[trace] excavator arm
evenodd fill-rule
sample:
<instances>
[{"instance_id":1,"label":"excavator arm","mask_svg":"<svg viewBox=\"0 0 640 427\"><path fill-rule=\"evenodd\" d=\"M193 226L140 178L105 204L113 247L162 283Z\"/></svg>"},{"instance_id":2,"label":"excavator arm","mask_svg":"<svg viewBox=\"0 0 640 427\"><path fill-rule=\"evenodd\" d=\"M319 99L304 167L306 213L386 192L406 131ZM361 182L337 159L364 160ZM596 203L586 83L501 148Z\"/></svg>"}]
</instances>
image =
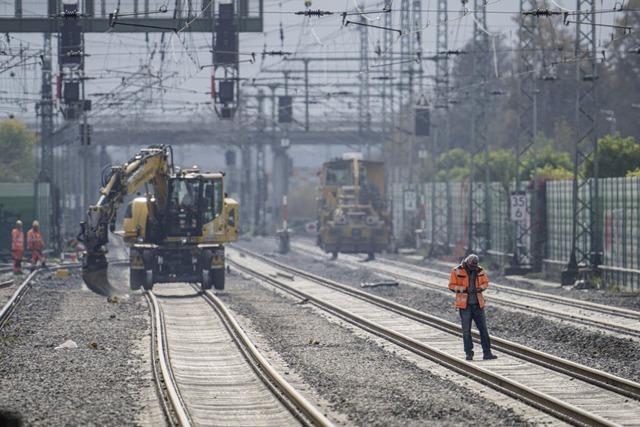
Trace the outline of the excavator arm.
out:
<instances>
[{"instance_id":1,"label":"excavator arm","mask_svg":"<svg viewBox=\"0 0 640 427\"><path fill-rule=\"evenodd\" d=\"M154 188L154 195L159 206L164 206L167 197L168 177L173 168L173 158L171 146L158 145L148 147L139 151L132 159L120 166L112 166L109 175L103 180L104 184L100 191L100 196L96 204L89 207L85 220L81 222L78 238L85 245L85 252L83 256L83 279L88 287L93 291L99 294L108 296L116 293L107 278L108 263L106 257L107 250L106 246L109 240L109 231L114 231L117 213L126 196L135 193L145 184L152 184Z\"/></svg>"}]
</instances>

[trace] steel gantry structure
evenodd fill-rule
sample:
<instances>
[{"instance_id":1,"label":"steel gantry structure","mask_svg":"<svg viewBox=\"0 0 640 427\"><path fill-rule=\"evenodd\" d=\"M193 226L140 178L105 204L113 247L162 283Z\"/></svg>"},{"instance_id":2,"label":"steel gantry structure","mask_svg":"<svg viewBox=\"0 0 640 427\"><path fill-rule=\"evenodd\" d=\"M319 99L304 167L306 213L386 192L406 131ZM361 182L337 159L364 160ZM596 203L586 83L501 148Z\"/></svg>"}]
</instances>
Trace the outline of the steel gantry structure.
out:
<instances>
[{"instance_id":1,"label":"steel gantry structure","mask_svg":"<svg viewBox=\"0 0 640 427\"><path fill-rule=\"evenodd\" d=\"M532 267L531 244L532 221L537 221L537 218L531 218L531 205L526 194L523 190L523 185L521 177L524 156L533 146L537 131L536 127L537 107L536 67L538 56L535 46L538 39L538 17L531 13L526 13L537 9L538 0L520 0L519 4L518 57L519 90L518 105L518 131L515 150L516 158L515 181L515 191L517 196L514 200L520 201L524 200L527 204L524 217L514 220L514 226L513 257L508 272L521 274Z\"/></svg>"},{"instance_id":2,"label":"steel gantry structure","mask_svg":"<svg viewBox=\"0 0 640 427\"><path fill-rule=\"evenodd\" d=\"M104 150L98 153L91 147L91 128L87 121L87 112L91 110L91 104L84 96L84 81L89 78L84 72L84 34L112 32L121 33L155 33L204 32L214 35L219 17L215 13L213 0L202 0L201 10L192 10L190 1L182 11L181 2L176 1L176 11L171 18L163 17L167 9L154 11L158 15L151 17L149 1L145 0L142 9L139 0L134 0L129 4L132 13L120 14L119 9L107 15L105 0L100 0L100 11L96 12L96 0L83 0L71 1L47 0L42 2L42 16L23 16L22 0L14 0L14 17L0 17L0 27L4 33L44 33L44 46L42 58L42 82L41 99L37 106L40 123L40 157L38 180L50 184L51 199L55 202L52 208L51 228L49 238L55 247L64 238L74 234L77 218L81 217L89 192L93 193L99 179L100 162L105 156ZM238 0L238 8L234 16L235 32L262 32L263 0ZM58 61L61 71L56 94L62 100L65 123L58 129L54 129L54 115L51 46L52 34L60 35L58 42ZM80 179L70 172L69 163L78 165L82 170ZM62 215L62 209L66 210L66 215ZM215 48L212 56L215 62Z\"/></svg>"},{"instance_id":3,"label":"steel gantry structure","mask_svg":"<svg viewBox=\"0 0 640 427\"><path fill-rule=\"evenodd\" d=\"M588 277L598 273L598 268L602 261L602 243L600 230L601 224L599 203L598 170L598 156L597 139L595 134L597 109L596 104L596 86L598 75L596 56L596 23L595 0L577 0L576 7L575 71L576 75L575 119L576 137L574 151L573 190L572 201L573 217L571 250L568 265L562 276L562 283L568 285L573 284L580 275L582 268ZM585 164L593 164L593 176L589 177L585 175Z\"/></svg>"},{"instance_id":4,"label":"steel gantry structure","mask_svg":"<svg viewBox=\"0 0 640 427\"><path fill-rule=\"evenodd\" d=\"M438 114L439 124L435 126L433 140L431 145L430 160L434 174L431 178L431 232L432 240L430 250L430 256L436 256L449 253L450 249L449 245L450 201L449 181L438 183L435 175L437 158L439 154L447 151L449 147L449 94L448 15L447 10L448 4L447 0L438 0L437 8L436 27L435 87L435 98L433 105Z\"/></svg>"},{"instance_id":5,"label":"steel gantry structure","mask_svg":"<svg viewBox=\"0 0 640 427\"><path fill-rule=\"evenodd\" d=\"M393 57L393 43L391 31L383 31L383 45L381 51L381 59L385 64L383 68L382 83L382 114L383 132L388 135L392 132L394 120L394 86L391 82L393 81L393 65L389 63ZM389 28L392 26L392 21L391 0L385 0L385 4L384 8L391 11L384 14L384 27Z\"/></svg>"},{"instance_id":6,"label":"steel gantry structure","mask_svg":"<svg viewBox=\"0 0 640 427\"><path fill-rule=\"evenodd\" d=\"M360 19L362 24L359 28L360 34L360 54L359 75L358 77L360 82L359 89L359 102L358 106L359 122L359 132L362 133L370 130L371 122L369 84L369 68L368 45L368 27L366 24L366 19L363 14ZM370 156L370 147L367 143L367 156Z\"/></svg>"},{"instance_id":7,"label":"steel gantry structure","mask_svg":"<svg viewBox=\"0 0 640 427\"><path fill-rule=\"evenodd\" d=\"M472 91L472 105L471 130L472 136L471 147L471 168L469 176L467 225L468 239L467 252L478 251L483 254L487 253L491 246L490 231L489 171L486 166L482 172L484 179L478 179L478 158L482 156L486 165L488 159L487 126L486 114L487 104L488 84L490 69L488 60L489 48L489 35L487 27L486 5L483 0L473 0L473 63L472 72L476 82L475 87Z\"/></svg>"}]
</instances>

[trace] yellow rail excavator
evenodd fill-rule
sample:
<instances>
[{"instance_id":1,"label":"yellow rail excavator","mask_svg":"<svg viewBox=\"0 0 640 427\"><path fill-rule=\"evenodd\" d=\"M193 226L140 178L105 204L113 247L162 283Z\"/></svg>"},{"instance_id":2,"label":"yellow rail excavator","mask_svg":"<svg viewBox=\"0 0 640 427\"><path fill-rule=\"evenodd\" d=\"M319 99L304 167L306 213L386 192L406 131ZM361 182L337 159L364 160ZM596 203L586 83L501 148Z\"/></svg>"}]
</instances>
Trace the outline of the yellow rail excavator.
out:
<instances>
[{"instance_id":1,"label":"yellow rail excavator","mask_svg":"<svg viewBox=\"0 0 640 427\"><path fill-rule=\"evenodd\" d=\"M86 218L81 224L81 229L78 239L84 243L86 251L83 255L83 279L89 288L96 293L107 296L119 293L107 279L107 244L109 240L109 231L115 232L118 210L128 196L133 196L145 186L145 192L134 197L124 210L123 231L119 232L129 249L130 273L130 290L152 289L155 283L168 282L200 282L202 289L225 289L225 263L224 244L238 239L238 203L225 195L223 185L224 173L203 173L196 167L189 169L177 169L173 163L173 151L171 146L157 145L141 149L132 159L120 166L112 166L103 173L102 186L98 203L89 207Z\"/></svg>"}]
</instances>

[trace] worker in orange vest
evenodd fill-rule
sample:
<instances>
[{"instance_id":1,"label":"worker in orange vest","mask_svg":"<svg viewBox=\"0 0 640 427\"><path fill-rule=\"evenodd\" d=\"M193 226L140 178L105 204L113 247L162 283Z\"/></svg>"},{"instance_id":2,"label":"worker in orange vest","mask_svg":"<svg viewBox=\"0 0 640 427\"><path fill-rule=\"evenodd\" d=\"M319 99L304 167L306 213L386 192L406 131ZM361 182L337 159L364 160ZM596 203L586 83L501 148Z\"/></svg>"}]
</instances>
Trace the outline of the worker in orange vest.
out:
<instances>
[{"instance_id":1,"label":"worker in orange vest","mask_svg":"<svg viewBox=\"0 0 640 427\"><path fill-rule=\"evenodd\" d=\"M23 224L21 220L17 220L15 227L12 231L12 237L11 250L13 262L13 270L14 274L22 274L22 259L24 255L24 241Z\"/></svg>"},{"instance_id":2,"label":"worker in orange vest","mask_svg":"<svg viewBox=\"0 0 640 427\"><path fill-rule=\"evenodd\" d=\"M40 261L43 267L46 266L45 259L43 252L45 246L39 226L39 222L35 219L32 224L32 228L28 231L27 236L27 246L32 255L32 264L33 268L37 268L38 261Z\"/></svg>"},{"instance_id":3,"label":"worker in orange vest","mask_svg":"<svg viewBox=\"0 0 640 427\"><path fill-rule=\"evenodd\" d=\"M484 310L485 302L482 292L489 287L489 280L487 274L479 264L479 257L474 254L470 254L463 260L461 264L452 269L448 287L452 291L456 293L454 306L458 308L461 319L464 349L467 361L472 361L474 356L471 332L471 324L473 319L480 334L484 360L490 360L498 358L491 351L491 345Z\"/></svg>"}]
</instances>

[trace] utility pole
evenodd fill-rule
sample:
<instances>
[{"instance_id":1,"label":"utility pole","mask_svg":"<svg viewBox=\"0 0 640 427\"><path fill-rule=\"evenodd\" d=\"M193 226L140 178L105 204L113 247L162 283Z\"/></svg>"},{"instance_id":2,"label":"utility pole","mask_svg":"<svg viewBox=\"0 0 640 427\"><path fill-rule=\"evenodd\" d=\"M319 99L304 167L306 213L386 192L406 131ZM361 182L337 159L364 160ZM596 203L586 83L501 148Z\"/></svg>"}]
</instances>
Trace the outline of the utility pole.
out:
<instances>
[{"instance_id":1,"label":"utility pole","mask_svg":"<svg viewBox=\"0 0 640 427\"><path fill-rule=\"evenodd\" d=\"M304 65L304 75L305 97L305 131L310 131L309 114L309 59L305 58L303 61Z\"/></svg>"},{"instance_id":2,"label":"utility pole","mask_svg":"<svg viewBox=\"0 0 640 427\"><path fill-rule=\"evenodd\" d=\"M368 27L365 25L359 26L360 36L360 68L359 78L360 82L359 97L359 133L363 133L365 131L370 131L371 120L370 107L369 84L369 72L368 49ZM370 158L370 144L366 143L366 158ZM366 24L365 17L361 16L361 23Z\"/></svg>"},{"instance_id":3,"label":"utility pole","mask_svg":"<svg viewBox=\"0 0 640 427\"><path fill-rule=\"evenodd\" d=\"M53 143L54 121L52 83L52 58L51 33L44 33L44 39L42 65L42 76L41 99L38 110L40 115L40 168L37 182L49 184L49 196L54 199L53 161ZM48 221L48 239L45 240L50 243L56 252L59 248L59 227L57 215L58 209L50 209ZM39 203L40 198L36 196L36 202Z\"/></svg>"},{"instance_id":4,"label":"utility pole","mask_svg":"<svg viewBox=\"0 0 640 427\"><path fill-rule=\"evenodd\" d=\"M413 20L413 26L412 31L415 32L414 37L412 37L413 43L413 47L412 52L416 55L416 59L419 61L417 65L418 85L422 96L424 89L423 80L422 47L422 0L413 0L412 6Z\"/></svg>"},{"instance_id":5,"label":"utility pole","mask_svg":"<svg viewBox=\"0 0 640 427\"><path fill-rule=\"evenodd\" d=\"M401 138L407 142L401 145L408 147L405 155L406 163L402 162L408 166L405 173L400 170L401 176L405 175L406 181L413 184L414 174L414 156L415 134L410 117L413 113L413 59L413 41L411 37L402 37L400 43L401 56L400 65L400 119L399 126L404 129L409 126L412 131L403 134ZM407 34L411 32L412 28L411 15L411 5L410 0L401 0L400 27L403 34Z\"/></svg>"},{"instance_id":6,"label":"utility pole","mask_svg":"<svg viewBox=\"0 0 640 427\"><path fill-rule=\"evenodd\" d=\"M257 235L265 235L266 231L266 211L267 185L265 173L265 154L264 139L261 138L255 142L256 146L256 183L254 216L254 233ZM259 89L257 98L258 104L258 113L259 121L263 129L265 129L266 121L264 118L264 102L265 96L263 91Z\"/></svg>"},{"instance_id":7,"label":"utility pole","mask_svg":"<svg viewBox=\"0 0 640 427\"><path fill-rule=\"evenodd\" d=\"M577 88L575 102L575 115L576 141L574 146L572 243L569 261L566 270L562 272L562 285L571 285L580 277L580 266L586 267L587 277L599 274L599 266L602 261L602 245L600 229L600 222L597 139L595 134L597 113L596 102L596 84L598 77L596 59L596 25L595 0L577 0L576 13L575 67ZM593 164L593 176L590 180L584 173L584 166L589 163Z\"/></svg>"},{"instance_id":8,"label":"utility pole","mask_svg":"<svg viewBox=\"0 0 640 427\"><path fill-rule=\"evenodd\" d=\"M383 132L388 134L392 132L393 126L394 104L394 87L392 82L393 78L393 65L387 65L383 67L382 86L382 110ZM393 43L391 31L383 31L382 61L389 62L393 59ZM388 28L392 27L392 11L384 14L384 26ZM391 8L391 0L385 0L385 7Z\"/></svg>"},{"instance_id":9,"label":"utility pole","mask_svg":"<svg viewBox=\"0 0 640 427\"><path fill-rule=\"evenodd\" d=\"M468 198L468 253L478 250L481 254L486 254L490 247L489 222L490 205L489 196L489 182L488 170L486 166L484 184L477 185L476 180L477 158L482 155L486 165L488 156L486 112L487 104L487 82L489 75L489 65L488 61L489 47L489 36L487 32L487 24L485 4L482 0L474 0L473 11L474 16L473 35L473 76L478 83L477 87L473 92L473 106L471 129L472 136L471 157L471 167L469 179Z\"/></svg>"}]
</instances>

